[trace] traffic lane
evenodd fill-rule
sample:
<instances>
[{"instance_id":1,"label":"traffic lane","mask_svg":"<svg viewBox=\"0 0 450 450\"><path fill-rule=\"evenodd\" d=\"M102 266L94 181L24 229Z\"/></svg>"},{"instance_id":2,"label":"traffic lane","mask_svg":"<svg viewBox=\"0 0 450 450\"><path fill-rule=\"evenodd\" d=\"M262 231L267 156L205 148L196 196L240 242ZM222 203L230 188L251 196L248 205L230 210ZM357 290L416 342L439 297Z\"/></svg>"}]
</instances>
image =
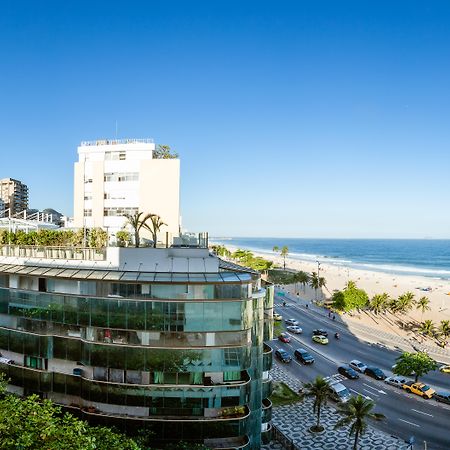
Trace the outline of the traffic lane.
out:
<instances>
[{"instance_id":1,"label":"traffic lane","mask_svg":"<svg viewBox=\"0 0 450 450\"><path fill-rule=\"evenodd\" d=\"M425 440L432 445L428 448L444 449L449 447L447 425L450 421L450 408L446 408L432 400L424 400L405 391L374 380L362 374L358 380L339 379L354 395L359 394L370 398L376 402L376 411L386 415L386 420L374 423L374 426L389 433L394 433L399 437L406 440L413 434L419 439ZM315 357L315 362L310 366L304 366L293 359L292 363L284 365L284 369L294 378L304 382L313 380L317 375L332 377L337 375L335 363L324 358L313 349L304 345ZM292 340L290 344L278 342L271 344L276 348L282 348L292 354L297 345Z\"/></svg>"},{"instance_id":2,"label":"traffic lane","mask_svg":"<svg viewBox=\"0 0 450 450\"><path fill-rule=\"evenodd\" d=\"M400 354L400 351L396 351L380 345L365 342L361 340L354 335L344 326L310 312L308 310L294 306L276 307L277 312L283 315L283 322L285 318L293 318L298 320L303 330L303 335L307 335L311 336L313 329L320 328L326 329L329 333L330 338L329 349L327 352L330 357L336 357L343 361L354 359L359 359L366 363L379 367L390 374L396 359ZM439 371L433 371L421 378L422 381L435 387L439 390L450 391L450 375L440 373ZM337 330L340 334L341 338L337 341L333 336Z\"/></svg>"}]
</instances>

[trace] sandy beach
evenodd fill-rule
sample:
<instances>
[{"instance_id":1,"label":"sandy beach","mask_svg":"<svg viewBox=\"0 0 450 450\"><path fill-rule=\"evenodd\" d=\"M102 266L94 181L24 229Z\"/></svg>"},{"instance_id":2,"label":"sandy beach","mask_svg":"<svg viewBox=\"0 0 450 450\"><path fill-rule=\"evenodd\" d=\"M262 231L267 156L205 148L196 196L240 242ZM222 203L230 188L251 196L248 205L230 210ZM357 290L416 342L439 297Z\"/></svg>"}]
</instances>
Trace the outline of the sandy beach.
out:
<instances>
[{"instance_id":1,"label":"sandy beach","mask_svg":"<svg viewBox=\"0 0 450 450\"><path fill-rule=\"evenodd\" d=\"M445 280L427 277L391 274L375 271L363 270L320 262L320 276L326 279L326 288L319 295L320 299L330 298L334 290L342 290L349 280L355 281L358 287L364 289L368 294L370 299L375 294L387 293L393 299L408 291L412 292L417 300L424 296L430 300L430 310L423 313L415 308L402 317L395 316L389 313L375 317L371 314L343 314L342 318L350 327L355 322L377 328L390 333L410 338L418 335L410 330L403 329L402 322L418 323L431 318L437 327L440 321L450 319L450 289L450 282ZM286 268L310 273L317 270L317 263L286 257ZM287 287L290 292L305 299L314 300L316 294L311 288L299 285ZM283 267L283 258L275 254L253 252L254 256L259 256L272 261L279 267ZM225 245L231 251L235 251L236 247ZM427 338L428 343L432 343L433 339Z\"/></svg>"}]
</instances>

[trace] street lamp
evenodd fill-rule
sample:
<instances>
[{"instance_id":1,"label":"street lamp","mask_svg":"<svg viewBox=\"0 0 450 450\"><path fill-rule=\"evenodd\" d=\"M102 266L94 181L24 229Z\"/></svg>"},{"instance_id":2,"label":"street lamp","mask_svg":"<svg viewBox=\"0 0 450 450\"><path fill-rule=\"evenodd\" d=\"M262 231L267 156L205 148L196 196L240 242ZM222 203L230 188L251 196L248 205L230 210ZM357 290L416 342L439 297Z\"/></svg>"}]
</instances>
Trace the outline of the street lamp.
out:
<instances>
[{"instance_id":1,"label":"street lamp","mask_svg":"<svg viewBox=\"0 0 450 450\"><path fill-rule=\"evenodd\" d=\"M320 262L318 261L316 261L317 265L317 279L318 287L320 287ZM316 293L315 297L316 297L315 299L317 300L317 287L316 289Z\"/></svg>"}]
</instances>

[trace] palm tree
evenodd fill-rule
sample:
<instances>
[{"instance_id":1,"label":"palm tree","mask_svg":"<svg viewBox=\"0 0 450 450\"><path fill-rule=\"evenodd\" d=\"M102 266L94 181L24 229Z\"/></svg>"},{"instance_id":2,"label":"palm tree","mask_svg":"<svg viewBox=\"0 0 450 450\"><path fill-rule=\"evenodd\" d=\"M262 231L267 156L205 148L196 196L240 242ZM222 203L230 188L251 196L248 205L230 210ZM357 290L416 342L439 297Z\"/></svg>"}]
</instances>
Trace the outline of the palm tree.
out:
<instances>
[{"instance_id":1,"label":"palm tree","mask_svg":"<svg viewBox=\"0 0 450 450\"><path fill-rule=\"evenodd\" d=\"M296 273L295 278L296 282L300 283L301 284L303 288L303 292L305 292L305 288L306 284L308 284L310 279L309 275L307 273L303 271L300 271Z\"/></svg>"},{"instance_id":2,"label":"palm tree","mask_svg":"<svg viewBox=\"0 0 450 450\"><path fill-rule=\"evenodd\" d=\"M410 310L411 310L415 303L414 296L415 295L411 292L407 292L398 297L397 311L401 313L406 313Z\"/></svg>"},{"instance_id":3,"label":"palm tree","mask_svg":"<svg viewBox=\"0 0 450 450\"><path fill-rule=\"evenodd\" d=\"M273 252L276 253L280 252L279 251L279 247L278 246L274 246L273 248Z\"/></svg>"},{"instance_id":4,"label":"palm tree","mask_svg":"<svg viewBox=\"0 0 450 450\"><path fill-rule=\"evenodd\" d=\"M156 214L150 214L150 218L151 224L145 224L144 226L152 235L153 243L153 247L156 248L157 246L157 234L160 230L162 226L167 225L167 224L163 222L160 216Z\"/></svg>"},{"instance_id":5,"label":"palm tree","mask_svg":"<svg viewBox=\"0 0 450 450\"><path fill-rule=\"evenodd\" d=\"M346 403L338 405L339 412L344 416L336 423L335 428L338 428L350 425L349 434L355 436L353 447L353 450L357 450L359 438L365 433L368 425L367 420L371 419L379 421L386 417L382 414L371 412L375 405L373 401L365 398L360 395L356 397L351 397Z\"/></svg>"},{"instance_id":6,"label":"palm tree","mask_svg":"<svg viewBox=\"0 0 450 450\"><path fill-rule=\"evenodd\" d=\"M424 335L427 336L433 336L435 332L435 326L432 320L426 320L420 324L418 331Z\"/></svg>"},{"instance_id":7,"label":"palm tree","mask_svg":"<svg viewBox=\"0 0 450 450\"><path fill-rule=\"evenodd\" d=\"M439 328L439 332L444 339L444 342L449 335L450 337L450 320L442 320L440 323Z\"/></svg>"},{"instance_id":8,"label":"palm tree","mask_svg":"<svg viewBox=\"0 0 450 450\"><path fill-rule=\"evenodd\" d=\"M315 289L315 298L317 301L317 292L318 290L326 285L326 282L324 277L319 277L317 273L316 272L312 272L311 276L309 278L309 284L311 288Z\"/></svg>"},{"instance_id":9,"label":"palm tree","mask_svg":"<svg viewBox=\"0 0 450 450\"><path fill-rule=\"evenodd\" d=\"M284 271L286 268L286 258L289 252L289 250L287 246L283 246L280 251L280 254L283 258L283 265Z\"/></svg>"},{"instance_id":10,"label":"palm tree","mask_svg":"<svg viewBox=\"0 0 450 450\"><path fill-rule=\"evenodd\" d=\"M327 404L327 401L330 396L331 392L329 383L323 377L319 376L313 381L304 384L305 396L314 398L313 408L313 412L317 415L317 422L312 431L322 431L323 427L320 425L321 407Z\"/></svg>"},{"instance_id":11,"label":"palm tree","mask_svg":"<svg viewBox=\"0 0 450 450\"><path fill-rule=\"evenodd\" d=\"M146 214L145 216L143 212L139 212L131 215L127 214L123 215L125 216L129 224L133 230L134 235L135 247L138 248L140 243L140 231L143 227L147 227L146 223L151 218L152 214Z\"/></svg>"},{"instance_id":12,"label":"palm tree","mask_svg":"<svg viewBox=\"0 0 450 450\"><path fill-rule=\"evenodd\" d=\"M423 314L425 311L430 310L429 302L430 304L430 302L428 298L424 296L418 300L416 304L416 308L421 310L421 319L423 319Z\"/></svg>"},{"instance_id":13,"label":"palm tree","mask_svg":"<svg viewBox=\"0 0 450 450\"><path fill-rule=\"evenodd\" d=\"M369 309L377 315L380 313L386 312L385 311L388 305L389 299L389 297L387 293L382 293L384 294L377 294L373 296L371 300L369 305Z\"/></svg>"}]
</instances>

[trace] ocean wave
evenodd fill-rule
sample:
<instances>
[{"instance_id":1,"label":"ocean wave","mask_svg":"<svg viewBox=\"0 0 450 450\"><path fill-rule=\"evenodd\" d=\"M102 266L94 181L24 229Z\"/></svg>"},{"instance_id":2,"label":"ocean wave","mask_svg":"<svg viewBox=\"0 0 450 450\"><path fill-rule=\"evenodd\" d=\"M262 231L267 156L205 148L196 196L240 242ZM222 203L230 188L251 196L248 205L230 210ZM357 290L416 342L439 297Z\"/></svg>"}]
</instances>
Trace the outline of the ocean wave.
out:
<instances>
[{"instance_id":1,"label":"ocean wave","mask_svg":"<svg viewBox=\"0 0 450 450\"><path fill-rule=\"evenodd\" d=\"M392 265L386 264L375 264L363 263L359 263L356 265L366 268L376 269L376 270L392 272L404 272L425 274L434 275L438 274L441 275L445 275L450 276L450 270L438 269L428 269L411 266Z\"/></svg>"}]
</instances>

